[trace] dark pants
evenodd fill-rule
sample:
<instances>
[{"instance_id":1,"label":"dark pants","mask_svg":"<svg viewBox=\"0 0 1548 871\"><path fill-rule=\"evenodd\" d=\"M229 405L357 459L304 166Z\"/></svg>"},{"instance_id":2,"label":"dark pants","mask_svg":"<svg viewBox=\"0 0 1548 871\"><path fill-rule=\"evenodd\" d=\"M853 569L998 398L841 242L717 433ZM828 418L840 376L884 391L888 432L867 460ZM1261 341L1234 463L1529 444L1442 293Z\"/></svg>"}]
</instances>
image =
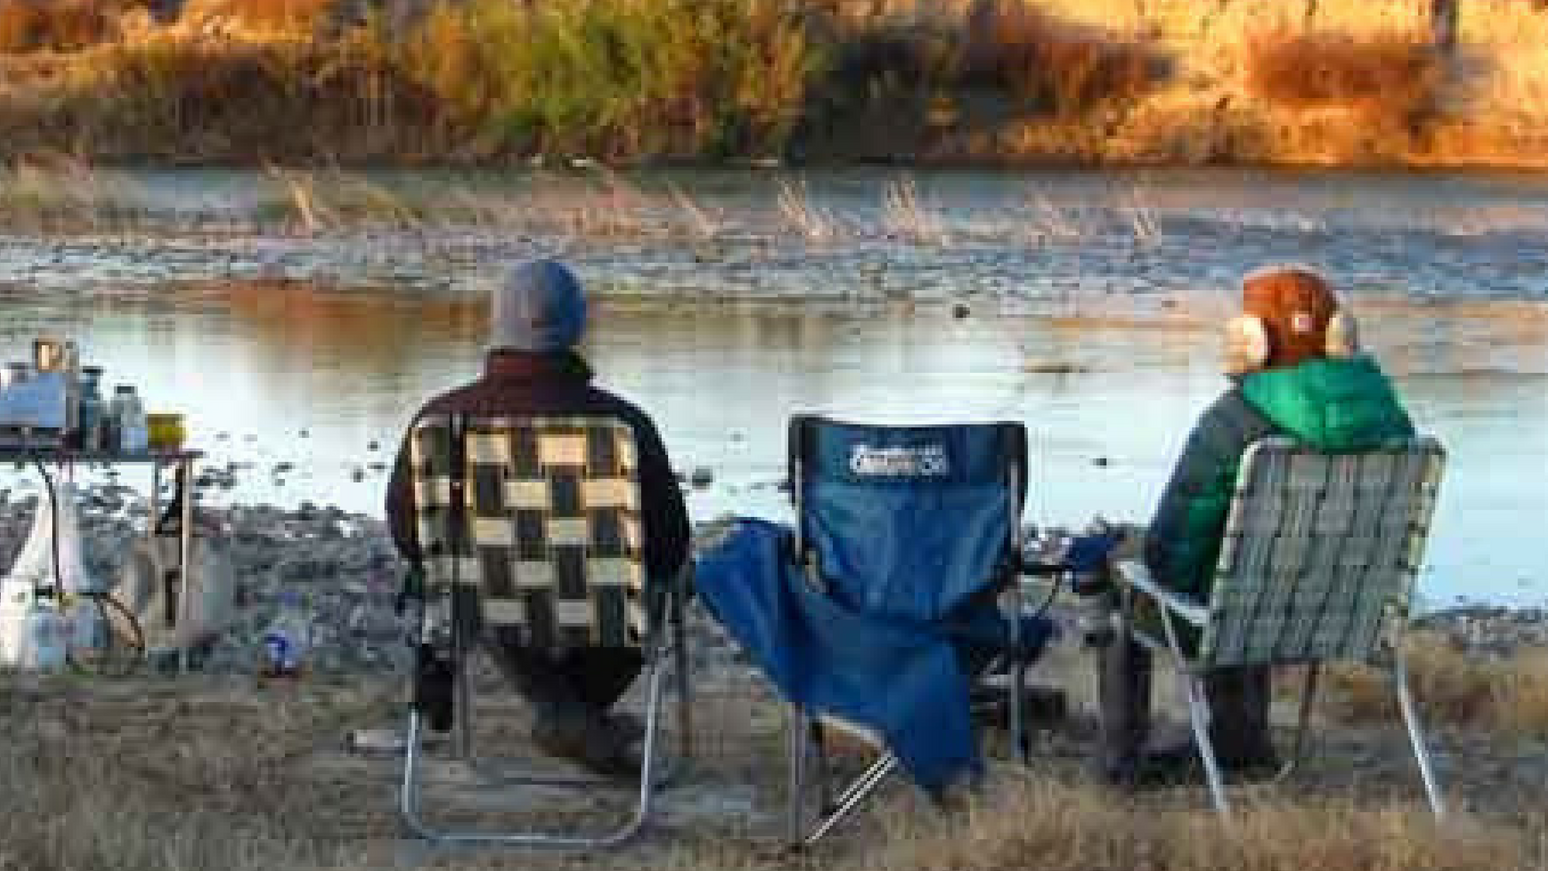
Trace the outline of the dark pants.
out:
<instances>
[{"instance_id":1,"label":"dark pants","mask_svg":"<svg viewBox=\"0 0 1548 871\"><path fill-rule=\"evenodd\" d=\"M1102 763L1105 773L1116 778L1138 773L1150 727L1152 656L1149 650L1131 638L1114 639L1102 650L1099 679L1102 732ZM1204 677L1205 690L1211 709L1209 735L1221 765L1229 769L1273 762L1274 754L1269 728L1269 710L1271 699L1271 669L1267 667L1241 667L1212 670Z\"/></svg>"},{"instance_id":2,"label":"dark pants","mask_svg":"<svg viewBox=\"0 0 1548 871\"><path fill-rule=\"evenodd\" d=\"M637 678L643 664L642 654L637 648L575 648L556 654L491 639L485 645L514 687L533 707L538 717L553 720L568 720L576 716L592 718L606 714Z\"/></svg>"}]
</instances>

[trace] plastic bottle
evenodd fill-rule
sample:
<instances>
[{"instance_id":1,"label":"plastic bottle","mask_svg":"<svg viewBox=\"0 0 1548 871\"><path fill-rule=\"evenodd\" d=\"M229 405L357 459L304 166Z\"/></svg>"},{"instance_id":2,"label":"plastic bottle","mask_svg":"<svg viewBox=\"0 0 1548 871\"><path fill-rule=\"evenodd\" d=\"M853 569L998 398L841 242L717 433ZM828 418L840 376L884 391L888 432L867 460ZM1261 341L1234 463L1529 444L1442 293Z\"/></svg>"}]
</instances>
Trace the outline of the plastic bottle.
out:
<instances>
[{"instance_id":1,"label":"plastic bottle","mask_svg":"<svg viewBox=\"0 0 1548 871\"><path fill-rule=\"evenodd\" d=\"M109 629L103 614L96 601L91 596L77 596L67 609L65 617L68 628L66 647L69 657L77 663L92 663L103 656L108 646Z\"/></svg>"},{"instance_id":2,"label":"plastic bottle","mask_svg":"<svg viewBox=\"0 0 1548 871\"><path fill-rule=\"evenodd\" d=\"M292 590L281 594L279 613L262 635L262 650L260 673L266 677L299 677L310 642L310 619L303 608L300 596Z\"/></svg>"},{"instance_id":3,"label":"plastic bottle","mask_svg":"<svg viewBox=\"0 0 1548 871\"><path fill-rule=\"evenodd\" d=\"M148 448L148 427L143 408L132 385L117 385L115 389L115 394L112 405L112 414L116 422L119 435L118 449L125 453L144 453Z\"/></svg>"},{"instance_id":4,"label":"plastic bottle","mask_svg":"<svg viewBox=\"0 0 1548 871\"><path fill-rule=\"evenodd\" d=\"M78 422L81 435L80 444L82 449L89 452L96 452L104 449L104 419L106 415L106 404L100 392L100 382L103 371L100 367L88 366L82 368L79 386L79 399Z\"/></svg>"},{"instance_id":5,"label":"plastic bottle","mask_svg":"<svg viewBox=\"0 0 1548 871\"><path fill-rule=\"evenodd\" d=\"M27 611L24 623L19 665L24 670L44 672L55 672L63 669L66 663L67 625L59 610L50 603L46 604L35 598Z\"/></svg>"}]
</instances>

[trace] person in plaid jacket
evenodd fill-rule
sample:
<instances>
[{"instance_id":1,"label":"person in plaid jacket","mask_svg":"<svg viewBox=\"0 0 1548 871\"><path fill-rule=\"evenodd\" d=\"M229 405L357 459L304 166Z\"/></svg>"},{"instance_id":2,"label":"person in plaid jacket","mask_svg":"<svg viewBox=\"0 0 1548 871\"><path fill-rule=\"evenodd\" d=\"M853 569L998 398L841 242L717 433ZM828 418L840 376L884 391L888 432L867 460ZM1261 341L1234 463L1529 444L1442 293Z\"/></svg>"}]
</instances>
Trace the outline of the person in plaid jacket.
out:
<instances>
[{"instance_id":1,"label":"person in plaid jacket","mask_svg":"<svg viewBox=\"0 0 1548 871\"><path fill-rule=\"evenodd\" d=\"M475 381L430 399L416 414L409 430L425 415L455 413L474 415L601 415L624 421L635 435L643 528L643 558L649 578L667 578L679 572L688 557L691 532L682 494L665 447L649 416L627 401L592 384L593 371L575 349L586 325L586 304L580 284L568 267L554 261L538 260L517 265L492 295L490 339L483 375ZM533 740L542 749L610 775L629 776L638 772L637 741L641 729L634 718L610 712L643 666L639 650L631 647L574 647L558 653L485 638L502 669L535 710ZM398 454L386 497L386 516L398 551L411 564L419 561L409 439L406 435Z\"/></svg>"}]
</instances>

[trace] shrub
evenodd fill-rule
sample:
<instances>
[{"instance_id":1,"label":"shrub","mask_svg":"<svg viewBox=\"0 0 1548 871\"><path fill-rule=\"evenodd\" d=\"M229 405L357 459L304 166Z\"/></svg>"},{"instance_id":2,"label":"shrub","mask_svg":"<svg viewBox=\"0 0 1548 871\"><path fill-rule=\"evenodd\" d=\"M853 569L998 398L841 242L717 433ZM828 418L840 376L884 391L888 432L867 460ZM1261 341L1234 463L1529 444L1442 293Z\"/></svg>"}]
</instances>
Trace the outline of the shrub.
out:
<instances>
[{"instance_id":1,"label":"shrub","mask_svg":"<svg viewBox=\"0 0 1548 871\"><path fill-rule=\"evenodd\" d=\"M121 10L90 0L0 0L0 53L22 53L42 50L69 51L89 47L115 38L118 33L116 17Z\"/></svg>"},{"instance_id":2,"label":"shrub","mask_svg":"<svg viewBox=\"0 0 1548 871\"><path fill-rule=\"evenodd\" d=\"M1275 31L1249 39L1246 72L1249 90L1264 99L1294 108L1345 104L1374 117L1414 125L1433 112L1443 77L1442 59L1430 45L1407 35L1395 34L1359 38L1331 33L1292 34Z\"/></svg>"},{"instance_id":3,"label":"shrub","mask_svg":"<svg viewBox=\"0 0 1548 871\"><path fill-rule=\"evenodd\" d=\"M407 66L464 119L493 119L507 145L517 151L583 153L612 158L695 156L779 148L798 118L810 83L826 61L807 34L800 0L588 0L521 7L504 0L473 0L459 8L441 7L425 22L408 53Z\"/></svg>"},{"instance_id":4,"label":"shrub","mask_svg":"<svg viewBox=\"0 0 1548 871\"><path fill-rule=\"evenodd\" d=\"M198 23L217 21L227 22L240 31L267 34L310 34L316 32L321 24L340 4L340 0L188 0L179 17L183 20Z\"/></svg>"},{"instance_id":5,"label":"shrub","mask_svg":"<svg viewBox=\"0 0 1548 871\"><path fill-rule=\"evenodd\" d=\"M1426 712L1440 723L1502 735L1548 738L1548 650L1523 651L1499 660L1461 650L1442 634L1415 632L1408 641L1408 664L1414 695ZM1384 675L1370 669L1338 668L1330 676L1341 716L1352 721L1389 720L1397 715L1396 697Z\"/></svg>"},{"instance_id":6,"label":"shrub","mask_svg":"<svg viewBox=\"0 0 1548 871\"><path fill-rule=\"evenodd\" d=\"M170 38L105 48L92 58L93 74L59 98L45 119L47 140L64 144L86 142L116 158L153 157L226 161L350 158L362 159L385 154L410 158L426 145L424 133L436 108L424 89L397 72L383 48L363 35L357 41L334 44L289 43L220 45Z\"/></svg>"},{"instance_id":7,"label":"shrub","mask_svg":"<svg viewBox=\"0 0 1548 871\"><path fill-rule=\"evenodd\" d=\"M1062 117L1077 114L1110 99L1132 100L1144 94L1155 83L1157 62L1148 48L1136 41L1122 39L1109 32L1062 23L1016 0L978 0L968 17L967 54L964 74L968 83L1001 88L1046 107Z\"/></svg>"}]
</instances>

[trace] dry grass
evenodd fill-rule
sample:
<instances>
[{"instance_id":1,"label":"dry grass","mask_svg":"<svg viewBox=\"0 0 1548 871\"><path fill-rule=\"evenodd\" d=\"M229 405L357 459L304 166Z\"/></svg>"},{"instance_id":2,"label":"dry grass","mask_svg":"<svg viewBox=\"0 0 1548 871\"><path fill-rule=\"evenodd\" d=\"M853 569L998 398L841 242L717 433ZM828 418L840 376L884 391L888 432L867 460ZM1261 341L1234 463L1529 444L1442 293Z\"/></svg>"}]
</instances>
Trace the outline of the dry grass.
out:
<instances>
[{"instance_id":1,"label":"dry grass","mask_svg":"<svg viewBox=\"0 0 1548 871\"><path fill-rule=\"evenodd\" d=\"M1548 739L1548 650L1525 650L1505 659L1490 659L1462 652L1443 636L1433 633L1415 633L1409 640L1408 665L1414 694L1429 717L1443 725L1512 738ZM1372 670L1348 668L1333 671L1329 682L1337 703L1337 715L1348 721L1390 721L1397 713L1395 693L1383 674Z\"/></svg>"},{"instance_id":2,"label":"dry grass","mask_svg":"<svg viewBox=\"0 0 1548 871\"><path fill-rule=\"evenodd\" d=\"M1156 63L1149 49L1140 42L1120 37L1116 32L1091 26L1077 26L1055 19L1041 8L1013 1L980 3L965 21L967 45L966 74L970 82L1000 86L1023 98L1048 107L1055 114L1066 117L1088 111L1107 100L1138 100L1156 83Z\"/></svg>"},{"instance_id":3,"label":"dry grass","mask_svg":"<svg viewBox=\"0 0 1548 871\"><path fill-rule=\"evenodd\" d=\"M179 25L146 34L121 25L128 0L8 0L0 5L0 49L83 49L0 58L0 153L10 157L58 150L106 161L354 163L497 162L581 156L619 163L780 156L796 159L1105 163L1237 162L1538 165L1548 147L1548 14L1526 2L1463 2L1461 55L1443 64L1426 49L1428 0L1324 0L1270 4L1250 0L747 0L581 0L559 4L442 0L392 23L382 14L336 38L327 35L349 16L347 0L192 0Z\"/></svg>"},{"instance_id":4,"label":"dry grass","mask_svg":"<svg viewBox=\"0 0 1548 871\"><path fill-rule=\"evenodd\" d=\"M320 31L333 9L341 5L338 0L187 0L181 11L180 20L184 27L203 28L217 27L225 31L234 31L250 35L281 35L308 36Z\"/></svg>"},{"instance_id":5,"label":"dry grass","mask_svg":"<svg viewBox=\"0 0 1548 871\"><path fill-rule=\"evenodd\" d=\"M0 792L0 868L17 871L114 868L129 871L175 868L220 868L232 871L334 866L345 856L334 843L308 834L306 818L331 796L292 776L295 758L310 750L317 735L379 707L380 699L335 688L246 692L207 688L197 693L165 686L88 686L61 680L35 685L1 677L0 702L8 738L0 752L0 773L8 787Z\"/></svg>"},{"instance_id":6,"label":"dry grass","mask_svg":"<svg viewBox=\"0 0 1548 871\"><path fill-rule=\"evenodd\" d=\"M1317 804L1261 803L1239 812L1229 824L1206 812L1138 806L1115 801L1112 795L1086 785L1043 776L1010 778L978 801L965 817L920 826L920 817L895 816L887 844L850 866L867 871L910 871L932 869L959 871L1129 871L1307 871L1493 871L1528 868L1532 862L1528 841L1517 832L1462 819L1440 828L1421 808L1365 807L1337 798Z\"/></svg>"},{"instance_id":7,"label":"dry grass","mask_svg":"<svg viewBox=\"0 0 1548 871\"><path fill-rule=\"evenodd\" d=\"M1434 114L1445 73L1441 57L1427 44L1405 35L1393 34L1360 38L1334 33L1293 34L1280 31L1260 34L1251 39L1245 79L1252 94L1270 103L1296 108L1339 106L1349 108L1371 120L1414 128Z\"/></svg>"},{"instance_id":8,"label":"dry grass","mask_svg":"<svg viewBox=\"0 0 1548 871\"><path fill-rule=\"evenodd\" d=\"M5 0L0 6L0 55L40 51L74 51L115 39L119 34L118 18L132 5L124 0L105 2L99 0Z\"/></svg>"},{"instance_id":9,"label":"dry grass","mask_svg":"<svg viewBox=\"0 0 1548 871\"><path fill-rule=\"evenodd\" d=\"M436 111L426 91L396 68L370 35L360 33L354 40L332 45L291 42L222 45L164 35L141 43L98 47L62 81L46 103L0 104L0 127L12 155L57 150L112 161L245 162L305 158L317 161L366 160L390 155L411 162L435 145L425 134Z\"/></svg>"},{"instance_id":10,"label":"dry grass","mask_svg":"<svg viewBox=\"0 0 1548 871\"><path fill-rule=\"evenodd\" d=\"M93 682L0 675L0 725L10 737L0 752L0 867L3 871L221 869L240 871L397 867L415 853L405 846L390 803L395 760L353 757L339 752L339 741L349 729L393 722L401 694L398 684L370 678L261 687L244 678ZM570 856L513 851L424 853L415 866L454 869L634 869L804 871L817 867L846 871L1306 871L1520 871L1543 867L1541 820L1533 816L1477 817L1459 811L1441 827L1414 804L1391 802L1380 783L1353 793L1303 784L1253 795L1243 790L1239 814L1227 825L1206 808L1196 791L1150 793L1126 799L1091 784L1057 760L1028 771L996 765L990 788L957 813L936 816L906 790L896 789L813 856L783 856L769 848L779 799L778 720L765 697L741 688L704 694L698 707L701 762L693 781L706 789L752 785L761 822L749 831L737 816L686 794L699 817L671 815L642 842L619 851ZM496 706L481 721L480 748L520 744L521 723Z\"/></svg>"}]
</instances>

